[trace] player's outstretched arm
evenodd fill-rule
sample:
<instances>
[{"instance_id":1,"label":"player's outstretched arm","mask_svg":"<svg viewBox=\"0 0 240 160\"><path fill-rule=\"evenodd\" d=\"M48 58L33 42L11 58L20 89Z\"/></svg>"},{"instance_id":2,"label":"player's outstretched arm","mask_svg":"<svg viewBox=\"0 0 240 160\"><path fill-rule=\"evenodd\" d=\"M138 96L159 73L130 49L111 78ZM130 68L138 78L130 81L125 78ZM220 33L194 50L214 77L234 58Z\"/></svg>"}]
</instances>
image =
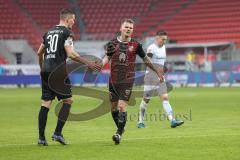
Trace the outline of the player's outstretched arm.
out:
<instances>
[{"instance_id":1,"label":"player's outstretched arm","mask_svg":"<svg viewBox=\"0 0 240 160\"><path fill-rule=\"evenodd\" d=\"M87 59L80 56L74 49L72 45L66 45L64 46L68 57L74 61L79 62L77 63L85 64L91 69L95 71L96 71L100 70L101 66L95 62L88 61Z\"/></svg>"},{"instance_id":2,"label":"player's outstretched arm","mask_svg":"<svg viewBox=\"0 0 240 160\"><path fill-rule=\"evenodd\" d=\"M109 62L111 58L112 57L107 55L109 54L112 55L115 49L115 46L111 43L109 41L108 45L105 46L107 51L105 55L102 60L102 61L95 62L98 63L98 64L97 68L94 69L100 71L108 62L109 64ZM101 68L98 68L99 67Z\"/></svg>"},{"instance_id":3,"label":"player's outstretched arm","mask_svg":"<svg viewBox=\"0 0 240 160\"><path fill-rule=\"evenodd\" d=\"M154 66L149 57L147 56L146 55L143 59L144 63L151 69L155 72L156 72L160 80L160 82L164 82L164 74L163 69L158 69L155 67Z\"/></svg>"},{"instance_id":4,"label":"player's outstretched arm","mask_svg":"<svg viewBox=\"0 0 240 160\"><path fill-rule=\"evenodd\" d=\"M94 62L98 64L94 66L94 70L96 71L100 71L108 62L109 64L110 59L106 54L101 61L95 61L97 62Z\"/></svg>"},{"instance_id":5,"label":"player's outstretched arm","mask_svg":"<svg viewBox=\"0 0 240 160\"><path fill-rule=\"evenodd\" d=\"M102 60L102 64L103 68L108 62L109 64L109 59L110 59L106 54Z\"/></svg>"},{"instance_id":6,"label":"player's outstretched arm","mask_svg":"<svg viewBox=\"0 0 240 160\"><path fill-rule=\"evenodd\" d=\"M94 66L94 70L96 71L100 71L109 61L109 57L105 55L102 60L103 61L101 61L94 62L98 64Z\"/></svg>"},{"instance_id":7,"label":"player's outstretched arm","mask_svg":"<svg viewBox=\"0 0 240 160\"><path fill-rule=\"evenodd\" d=\"M43 58L44 52L44 48L45 48L44 44L41 44L37 52L39 59L39 64L41 71L42 69Z\"/></svg>"}]
</instances>

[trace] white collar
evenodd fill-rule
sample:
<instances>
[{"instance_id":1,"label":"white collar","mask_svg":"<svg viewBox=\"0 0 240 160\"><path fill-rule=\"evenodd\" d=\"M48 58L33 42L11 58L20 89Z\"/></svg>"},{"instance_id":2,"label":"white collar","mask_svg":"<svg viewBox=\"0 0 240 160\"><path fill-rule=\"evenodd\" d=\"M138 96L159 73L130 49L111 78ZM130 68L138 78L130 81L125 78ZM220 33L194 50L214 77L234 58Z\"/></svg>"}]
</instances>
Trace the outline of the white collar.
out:
<instances>
[{"instance_id":1,"label":"white collar","mask_svg":"<svg viewBox=\"0 0 240 160\"><path fill-rule=\"evenodd\" d=\"M131 41L131 37L128 38L128 41L123 41L120 39L120 35L119 37L118 35L117 40L122 43L127 43Z\"/></svg>"}]
</instances>

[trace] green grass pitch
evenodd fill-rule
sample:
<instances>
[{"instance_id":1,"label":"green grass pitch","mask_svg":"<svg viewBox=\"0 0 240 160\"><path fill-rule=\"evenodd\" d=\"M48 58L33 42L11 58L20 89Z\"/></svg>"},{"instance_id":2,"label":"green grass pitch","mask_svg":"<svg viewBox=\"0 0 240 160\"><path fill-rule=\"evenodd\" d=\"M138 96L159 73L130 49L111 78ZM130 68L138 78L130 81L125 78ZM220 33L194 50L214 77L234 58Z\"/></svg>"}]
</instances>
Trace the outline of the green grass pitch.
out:
<instances>
[{"instance_id":1,"label":"green grass pitch","mask_svg":"<svg viewBox=\"0 0 240 160\"><path fill-rule=\"evenodd\" d=\"M167 120L160 119L158 112L162 112L162 105L158 98L154 98L150 103L147 112L149 116L146 122L147 128L143 129L136 128L137 120L138 106L141 100L137 98L137 105L128 107L128 113L129 117L123 139L120 145L116 146L112 143L111 137L115 131L115 128L110 113L89 121L75 122L68 122L65 127L63 132L70 145L63 146L55 142L52 142L50 138L55 128L56 122L56 117L54 113L55 100L53 107L49 113L46 131L46 136L48 139L49 146L45 147L40 147L36 145L38 136L37 127L37 118L40 105L40 88L29 88L27 89L0 89L0 160L102 160L139 160L144 159L149 160L153 159L172 160L226 160L240 160L240 88L176 88L170 94L170 102L175 112L185 120L185 124L179 128L171 129ZM93 108L99 103L99 100L91 99L84 97L74 96L75 101L72 108L72 112L84 112ZM150 114L157 115L157 119L152 116L150 120Z\"/></svg>"}]
</instances>

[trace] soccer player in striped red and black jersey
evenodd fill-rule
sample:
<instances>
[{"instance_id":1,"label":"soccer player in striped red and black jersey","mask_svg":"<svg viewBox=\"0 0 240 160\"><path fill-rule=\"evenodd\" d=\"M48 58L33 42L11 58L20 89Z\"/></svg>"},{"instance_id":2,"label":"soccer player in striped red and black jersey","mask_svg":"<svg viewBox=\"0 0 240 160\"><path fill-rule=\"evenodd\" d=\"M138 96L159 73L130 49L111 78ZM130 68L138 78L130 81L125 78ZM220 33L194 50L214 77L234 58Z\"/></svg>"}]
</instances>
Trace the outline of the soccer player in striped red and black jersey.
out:
<instances>
[{"instance_id":1,"label":"soccer player in striped red and black jersey","mask_svg":"<svg viewBox=\"0 0 240 160\"><path fill-rule=\"evenodd\" d=\"M150 68L156 72L161 81L163 81L163 71L156 69L153 65L150 60L146 55L146 54L143 50L142 45L138 41L134 40L131 36L133 32L134 25L134 21L130 19L124 19L121 23L120 30L121 34L117 37L107 43L106 48L106 54L102 61L103 66L110 61L111 63L111 70L109 82L109 87L111 106L111 110L113 119L117 127L117 132L112 137L115 144L119 144L123 133L127 118L127 108L128 102L130 98L135 74L135 61L137 55L141 57L146 65Z\"/></svg>"}]
</instances>

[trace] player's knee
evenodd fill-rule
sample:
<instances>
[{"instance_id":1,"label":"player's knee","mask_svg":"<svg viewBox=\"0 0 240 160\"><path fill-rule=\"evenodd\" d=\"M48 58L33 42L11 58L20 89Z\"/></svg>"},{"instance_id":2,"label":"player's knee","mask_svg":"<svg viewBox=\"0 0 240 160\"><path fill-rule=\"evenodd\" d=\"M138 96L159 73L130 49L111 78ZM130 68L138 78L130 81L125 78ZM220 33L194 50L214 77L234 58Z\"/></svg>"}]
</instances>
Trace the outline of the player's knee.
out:
<instances>
[{"instance_id":1,"label":"player's knee","mask_svg":"<svg viewBox=\"0 0 240 160\"><path fill-rule=\"evenodd\" d=\"M41 106L43 106L47 108L50 108L52 103L52 101L50 100L48 101L42 100L42 102Z\"/></svg>"},{"instance_id":2,"label":"player's knee","mask_svg":"<svg viewBox=\"0 0 240 160\"><path fill-rule=\"evenodd\" d=\"M128 103L127 101L120 100L118 104L120 112L126 112Z\"/></svg>"},{"instance_id":3,"label":"player's knee","mask_svg":"<svg viewBox=\"0 0 240 160\"><path fill-rule=\"evenodd\" d=\"M71 105L73 102L74 101L70 98L66 98L68 99L64 99L63 102L63 103Z\"/></svg>"},{"instance_id":4,"label":"player's knee","mask_svg":"<svg viewBox=\"0 0 240 160\"><path fill-rule=\"evenodd\" d=\"M120 108L119 106L119 111L122 112L126 112L127 111L127 107L125 106L121 106Z\"/></svg>"},{"instance_id":5,"label":"player's knee","mask_svg":"<svg viewBox=\"0 0 240 160\"><path fill-rule=\"evenodd\" d=\"M161 96L162 101L168 101L169 100L168 95L165 94Z\"/></svg>"}]
</instances>

